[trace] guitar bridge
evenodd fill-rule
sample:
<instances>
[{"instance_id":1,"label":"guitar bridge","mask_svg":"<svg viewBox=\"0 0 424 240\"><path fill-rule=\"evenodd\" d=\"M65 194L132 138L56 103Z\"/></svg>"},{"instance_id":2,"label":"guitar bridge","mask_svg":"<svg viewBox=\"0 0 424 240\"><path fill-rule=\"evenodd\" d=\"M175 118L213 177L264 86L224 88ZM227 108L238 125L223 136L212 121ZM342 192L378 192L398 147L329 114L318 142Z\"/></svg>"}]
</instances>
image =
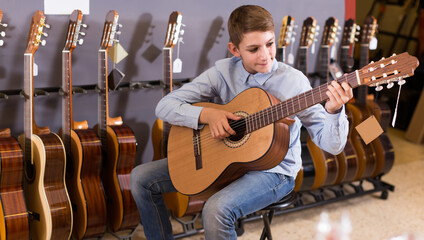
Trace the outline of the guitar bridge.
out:
<instances>
[{"instance_id":1,"label":"guitar bridge","mask_svg":"<svg viewBox=\"0 0 424 240\"><path fill-rule=\"evenodd\" d=\"M198 170L202 168L202 164L201 149L200 134L200 130L194 130L193 128L193 138L194 154L195 158L196 170Z\"/></svg>"}]
</instances>

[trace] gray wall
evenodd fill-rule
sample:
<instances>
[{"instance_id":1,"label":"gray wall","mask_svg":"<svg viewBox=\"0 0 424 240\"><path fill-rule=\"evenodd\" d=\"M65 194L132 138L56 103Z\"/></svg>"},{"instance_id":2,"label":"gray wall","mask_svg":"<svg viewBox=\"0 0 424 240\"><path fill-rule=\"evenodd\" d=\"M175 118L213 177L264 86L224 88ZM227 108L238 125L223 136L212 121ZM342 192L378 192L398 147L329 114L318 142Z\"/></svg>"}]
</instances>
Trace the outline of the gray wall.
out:
<instances>
[{"instance_id":1,"label":"gray wall","mask_svg":"<svg viewBox=\"0 0 424 240\"><path fill-rule=\"evenodd\" d=\"M121 1L101 0L90 0L90 14L83 17L83 22L88 24L84 44L75 48L72 55L73 85L91 85L97 83L97 56L106 13L112 9L120 13L119 22L123 25L120 43L130 54L116 66L126 74L125 82L154 81L162 78L162 57L161 50L164 44L166 27L170 13L176 10L181 12L185 26L184 43L180 48L180 57L183 62L182 73L173 74L174 79L193 78L204 70L213 65L215 61L226 56L228 37L226 26L227 19L232 10L241 4L260 4L272 13L275 20L275 31L278 38L282 18L287 15L293 16L298 27L295 31L299 37L303 20L310 16L315 17L322 30L327 17L335 16L342 26L344 22L344 0L294 0L236 1L220 0L208 1L190 0L168 1L159 0L155 1L129 0ZM31 19L36 10L44 10L44 0L1 0L0 7L4 13L3 22L7 23L5 43L0 49L0 92L23 89L23 55L25 51ZM122 116L125 123L133 129L139 144L136 163L151 161L153 150L151 143L151 127L155 120L154 107L162 96L162 89L156 87L133 90L126 90L110 92L110 117ZM46 31L49 35L46 46L38 48L34 58L40 72L34 79L35 88L61 87L61 52L64 46L69 16L61 15L46 15L47 22L52 28ZM51 93L47 96L39 96L35 98L35 119L38 126L49 126L52 131L57 132L61 126L61 99L58 93ZM23 133L23 97L11 94L8 99L0 99L0 128L11 128L13 136L17 136ZM90 128L97 123L97 96L94 90L85 94L75 94L73 98L74 117L76 121L88 120ZM316 54L309 57L309 69L315 69ZM293 46L294 53L297 52L299 41L298 36ZM321 39L320 35L317 44L318 48ZM176 48L174 48L174 59L176 56ZM109 62L110 70L113 65Z\"/></svg>"}]
</instances>

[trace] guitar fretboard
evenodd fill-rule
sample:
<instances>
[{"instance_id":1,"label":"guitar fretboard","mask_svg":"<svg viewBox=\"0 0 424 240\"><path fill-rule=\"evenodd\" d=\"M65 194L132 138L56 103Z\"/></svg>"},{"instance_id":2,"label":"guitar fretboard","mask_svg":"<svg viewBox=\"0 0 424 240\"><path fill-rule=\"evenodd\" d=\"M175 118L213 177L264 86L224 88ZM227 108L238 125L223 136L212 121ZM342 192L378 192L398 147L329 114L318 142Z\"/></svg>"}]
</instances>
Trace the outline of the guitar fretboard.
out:
<instances>
[{"instance_id":1,"label":"guitar fretboard","mask_svg":"<svg viewBox=\"0 0 424 240\"><path fill-rule=\"evenodd\" d=\"M62 117L62 138L65 148L66 152L69 153L71 149L71 142L72 116L72 89L71 66L71 53L67 50L62 50L62 88L63 92L62 111L63 116Z\"/></svg>"},{"instance_id":2,"label":"guitar fretboard","mask_svg":"<svg viewBox=\"0 0 424 240\"><path fill-rule=\"evenodd\" d=\"M328 45L322 45L320 49L319 64L319 73L321 80L321 84L328 82L329 78L329 54L330 46Z\"/></svg>"},{"instance_id":3,"label":"guitar fretboard","mask_svg":"<svg viewBox=\"0 0 424 240\"><path fill-rule=\"evenodd\" d=\"M307 66L308 58L308 48L306 47L300 47L298 52L299 56L298 58L299 60L299 66L298 66L300 71L307 77L308 77L308 64Z\"/></svg>"},{"instance_id":4,"label":"guitar fretboard","mask_svg":"<svg viewBox=\"0 0 424 240\"><path fill-rule=\"evenodd\" d=\"M33 121L34 117L33 108L33 95L34 97L33 90L33 53L25 53L24 58L24 95L25 99L24 108L24 136L25 140L23 149L24 149L24 160L32 163L32 151L33 153L31 139L33 132Z\"/></svg>"},{"instance_id":5,"label":"guitar fretboard","mask_svg":"<svg viewBox=\"0 0 424 240\"><path fill-rule=\"evenodd\" d=\"M98 95L98 104L99 108L98 119L98 134L102 144L102 148L107 148L107 134L108 110L108 92L107 71L108 73L107 64L107 51L101 48L98 53L98 86L99 90Z\"/></svg>"},{"instance_id":6,"label":"guitar fretboard","mask_svg":"<svg viewBox=\"0 0 424 240\"><path fill-rule=\"evenodd\" d=\"M369 58L369 44L361 44L360 53L360 68L365 66L368 64ZM356 99L357 103L361 105L366 105L368 92L368 86L360 86L357 90L357 94Z\"/></svg>"}]
</instances>

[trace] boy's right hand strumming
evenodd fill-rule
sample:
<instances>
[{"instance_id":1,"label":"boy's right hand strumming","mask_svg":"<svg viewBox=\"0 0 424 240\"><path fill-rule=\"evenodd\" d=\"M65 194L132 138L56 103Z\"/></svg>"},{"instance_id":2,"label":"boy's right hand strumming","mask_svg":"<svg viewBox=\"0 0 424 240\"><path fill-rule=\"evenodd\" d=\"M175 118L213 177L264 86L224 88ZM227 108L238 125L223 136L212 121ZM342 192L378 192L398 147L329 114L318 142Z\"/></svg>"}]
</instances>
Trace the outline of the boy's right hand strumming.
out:
<instances>
[{"instance_id":1,"label":"boy's right hand strumming","mask_svg":"<svg viewBox=\"0 0 424 240\"><path fill-rule=\"evenodd\" d=\"M218 138L222 139L231 136L237 133L231 128L229 124L228 119L235 120L240 120L241 118L228 111L205 107L201 112L199 118L199 123L208 124L210 129L211 135L214 138Z\"/></svg>"}]
</instances>

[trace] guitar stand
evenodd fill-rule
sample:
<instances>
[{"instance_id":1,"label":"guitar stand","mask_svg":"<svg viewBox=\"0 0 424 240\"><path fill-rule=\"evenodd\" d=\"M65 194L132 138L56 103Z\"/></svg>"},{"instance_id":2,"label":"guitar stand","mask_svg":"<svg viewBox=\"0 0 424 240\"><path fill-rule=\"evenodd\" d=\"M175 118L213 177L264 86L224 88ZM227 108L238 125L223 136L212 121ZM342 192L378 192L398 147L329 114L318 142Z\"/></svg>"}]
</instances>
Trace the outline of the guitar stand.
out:
<instances>
[{"instance_id":1,"label":"guitar stand","mask_svg":"<svg viewBox=\"0 0 424 240\"><path fill-rule=\"evenodd\" d=\"M182 233L174 234L174 238L177 239L178 239L194 235L199 234L204 232L204 230L203 228L199 229L196 229L195 225L195 221L197 220L200 215L200 213L195 213L197 214L193 215L192 219L187 221L182 219L183 218L178 218L174 217L174 219L180 223L182 225L183 231Z\"/></svg>"},{"instance_id":2,"label":"guitar stand","mask_svg":"<svg viewBox=\"0 0 424 240\"><path fill-rule=\"evenodd\" d=\"M132 238L136 230L139 228L140 224L140 223L127 235L121 236L111 231L110 232L108 227L107 232L109 233L116 238L120 240L132 240Z\"/></svg>"}]
</instances>

